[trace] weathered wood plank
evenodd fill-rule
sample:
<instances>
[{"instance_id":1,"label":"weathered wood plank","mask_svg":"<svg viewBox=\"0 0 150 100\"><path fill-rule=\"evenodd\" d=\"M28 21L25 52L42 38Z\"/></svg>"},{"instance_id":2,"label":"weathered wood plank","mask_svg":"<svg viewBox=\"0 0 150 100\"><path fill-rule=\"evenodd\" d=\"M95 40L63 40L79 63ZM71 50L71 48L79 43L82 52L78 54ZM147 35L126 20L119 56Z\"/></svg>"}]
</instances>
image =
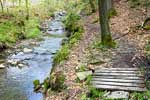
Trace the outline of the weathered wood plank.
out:
<instances>
[{"instance_id":1,"label":"weathered wood plank","mask_svg":"<svg viewBox=\"0 0 150 100\"><path fill-rule=\"evenodd\" d=\"M91 76L94 78L103 78L116 79L122 79L135 80L144 80L144 77L143 76L139 77L135 76L134 77L130 76L123 76L125 77L119 76Z\"/></svg>"},{"instance_id":2,"label":"weathered wood plank","mask_svg":"<svg viewBox=\"0 0 150 100\"><path fill-rule=\"evenodd\" d=\"M139 71L134 71L132 70L126 71L122 70L124 71L120 70L116 71L118 70L95 70L95 73L132 73L139 74L141 72Z\"/></svg>"},{"instance_id":3,"label":"weathered wood plank","mask_svg":"<svg viewBox=\"0 0 150 100\"><path fill-rule=\"evenodd\" d=\"M141 88L146 86L144 84L130 83L122 83L114 82L110 82L96 81L92 81L92 84L101 85L107 85L118 86L122 86L135 87L141 87Z\"/></svg>"},{"instance_id":4,"label":"weathered wood plank","mask_svg":"<svg viewBox=\"0 0 150 100\"><path fill-rule=\"evenodd\" d=\"M136 87L132 87L118 86L105 85L101 85L93 84L94 87L99 89L112 90L120 90L133 91L137 91L142 92L148 90L145 88Z\"/></svg>"},{"instance_id":5,"label":"weathered wood plank","mask_svg":"<svg viewBox=\"0 0 150 100\"><path fill-rule=\"evenodd\" d=\"M139 83L144 84L144 81L142 80L135 80L121 79L116 79L102 78L92 78L92 81L96 81L105 82L114 82L127 83Z\"/></svg>"},{"instance_id":6,"label":"weathered wood plank","mask_svg":"<svg viewBox=\"0 0 150 100\"><path fill-rule=\"evenodd\" d=\"M142 75L131 73L93 73L93 75L98 76L142 76Z\"/></svg>"},{"instance_id":7,"label":"weathered wood plank","mask_svg":"<svg viewBox=\"0 0 150 100\"><path fill-rule=\"evenodd\" d=\"M101 68L96 70L110 70L123 71L139 71L139 68Z\"/></svg>"}]
</instances>

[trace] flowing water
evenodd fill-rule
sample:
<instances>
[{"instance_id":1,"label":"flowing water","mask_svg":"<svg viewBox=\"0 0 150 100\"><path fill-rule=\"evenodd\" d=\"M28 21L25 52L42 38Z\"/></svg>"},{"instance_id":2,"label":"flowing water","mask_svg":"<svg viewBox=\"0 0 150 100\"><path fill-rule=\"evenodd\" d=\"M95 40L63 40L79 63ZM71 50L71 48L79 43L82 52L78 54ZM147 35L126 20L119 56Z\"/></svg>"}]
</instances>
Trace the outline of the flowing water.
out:
<instances>
[{"instance_id":1,"label":"flowing water","mask_svg":"<svg viewBox=\"0 0 150 100\"><path fill-rule=\"evenodd\" d=\"M7 68L3 69L0 69L0 100L41 100L43 99L43 95L40 93L34 93L33 90L33 80L38 79L39 79L41 83L48 75L49 77L50 69L51 71L53 57L55 53L61 46L61 42L64 37L64 30L63 25L61 20L63 16L59 14L56 14L55 18L51 21L46 23L48 23L47 35L48 34L52 34L52 36L46 35L44 35L42 41L35 43L38 45L34 46L30 45L25 45L22 49L18 50L16 49L13 53L8 56L4 57L7 62Z\"/></svg>"}]
</instances>

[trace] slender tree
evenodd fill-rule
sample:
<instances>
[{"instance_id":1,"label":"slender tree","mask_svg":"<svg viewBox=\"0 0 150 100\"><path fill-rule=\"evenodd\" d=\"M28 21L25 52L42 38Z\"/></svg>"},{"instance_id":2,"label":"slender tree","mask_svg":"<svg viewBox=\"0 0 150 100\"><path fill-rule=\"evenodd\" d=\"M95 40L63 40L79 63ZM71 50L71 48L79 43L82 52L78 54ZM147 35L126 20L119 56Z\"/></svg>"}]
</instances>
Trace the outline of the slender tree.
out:
<instances>
[{"instance_id":1,"label":"slender tree","mask_svg":"<svg viewBox=\"0 0 150 100\"><path fill-rule=\"evenodd\" d=\"M113 46L113 42L110 30L108 20L109 22L108 15L108 1L110 0L98 0L99 10L100 25L101 27L101 39L102 45L110 47L111 46Z\"/></svg>"},{"instance_id":2,"label":"slender tree","mask_svg":"<svg viewBox=\"0 0 150 100\"><path fill-rule=\"evenodd\" d=\"M21 5L21 0L19 0L19 8Z\"/></svg>"},{"instance_id":3,"label":"slender tree","mask_svg":"<svg viewBox=\"0 0 150 100\"><path fill-rule=\"evenodd\" d=\"M26 16L27 21L29 18L29 1L27 0L25 0L26 8L27 15Z\"/></svg>"},{"instance_id":4,"label":"slender tree","mask_svg":"<svg viewBox=\"0 0 150 100\"><path fill-rule=\"evenodd\" d=\"M0 0L0 2L2 13L4 12L4 8L2 0Z\"/></svg>"}]
</instances>

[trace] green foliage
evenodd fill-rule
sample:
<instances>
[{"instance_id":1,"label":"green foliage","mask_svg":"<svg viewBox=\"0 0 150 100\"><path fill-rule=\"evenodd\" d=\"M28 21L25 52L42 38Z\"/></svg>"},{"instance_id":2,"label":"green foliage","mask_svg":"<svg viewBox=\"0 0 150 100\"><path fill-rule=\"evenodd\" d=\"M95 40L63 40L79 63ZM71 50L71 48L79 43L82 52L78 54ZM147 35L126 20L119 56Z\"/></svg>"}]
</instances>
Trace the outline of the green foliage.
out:
<instances>
[{"instance_id":1,"label":"green foliage","mask_svg":"<svg viewBox=\"0 0 150 100\"><path fill-rule=\"evenodd\" d=\"M61 72L54 72L56 73L52 73L50 77L50 82L49 80L51 90L58 91L62 91L60 90L65 88L64 83L65 79L65 75Z\"/></svg>"},{"instance_id":2,"label":"green foliage","mask_svg":"<svg viewBox=\"0 0 150 100\"><path fill-rule=\"evenodd\" d=\"M144 48L144 52L146 56L150 56L150 44L149 43L150 42L146 43Z\"/></svg>"},{"instance_id":3,"label":"green foliage","mask_svg":"<svg viewBox=\"0 0 150 100\"><path fill-rule=\"evenodd\" d=\"M68 44L70 48L76 43L79 41L82 35L82 33L80 32L76 32L69 38L68 43Z\"/></svg>"},{"instance_id":4,"label":"green foliage","mask_svg":"<svg viewBox=\"0 0 150 100\"><path fill-rule=\"evenodd\" d=\"M131 8L142 7L140 6L145 7L150 7L150 1L146 0L128 0L131 6Z\"/></svg>"},{"instance_id":5,"label":"green foliage","mask_svg":"<svg viewBox=\"0 0 150 100\"><path fill-rule=\"evenodd\" d=\"M86 84L90 86L91 85L91 81L93 77L90 75L86 78Z\"/></svg>"},{"instance_id":6,"label":"green foliage","mask_svg":"<svg viewBox=\"0 0 150 100\"><path fill-rule=\"evenodd\" d=\"M33 81L34 87L38 87L36 86L40 85L40 81L39 80L35 80Z\"/></svg>"},{"instance_id":7,"label":"green foliage","mask_svg":"<svg viewBox=\"0 0 150 100\"><path fill-rule=\"evenodd\" d=\"M40 31L38 27L39 23L39 20L35 18L31 19L30 18L27 22L26 20L25 27L25 37L28 38L35 38L39 36L40 35Z\"/></svg>"},{"instance_id":8,"label":"green foliage","mask_svg":"<svg viewBox=\"0 0 150 100\"><path fill-rule=\"evenodd\" d=\"M77 7L79 10L80 8L80 13L84 15L90 15L94 12L95 12L98 7L98 0L81 0Z\"/></svg>"},{"instance_id":9,"label":"green foliage","mask_svg":"<svg viewBox=\"0 0 150 100\"><path fill-rule=\"evenodd\" d=\"M131 96L130 100L150 100L150 91L145 91L147 92L141 93L135 92L131 94Z\"/></svg>"},{"instance_id":10,"label":"green foliage","mask_svg":"<svg viewBox=\"0 0 150 100\"><path fill-rule=\"evenodd\" d=\"M103 94L104 96L105 92L104 91L97 89L93 87L90 87L89 89L89 93L87 97L91 99L90 100L103 99L104 100Z\"/></svg>"},{"instance_id":11,"label":"green foliage","mask_svg":"<svg viewBox=\"0 0 150 100\"><path fill-rule=\"evenodd\" d=\"M75 32L74 35L73 35L68 39L67 43L63 45L61 49L55 54L53 62L54 64L54 66L67 59L70 52L70 50L74 44L78 42L80 39L82 35L83 34L79 32Z\"/></svg>"},{"instance_id":12,"label":"green foliage","mask_svg":"<svg viewBox=\"0 0 150 100\"><path fill-rule=\"evenodd\" d=\"M112 41L113 42L109 42L107 43L109 44L105 45L100 41L95 41L93 45L93 48L99 49L103 51L105 51L109 48L115 48L117 46L116 42Z\"/></svg>"},{"instance_id":13,"label":"green foliage","mask_svg":"<svg viewBox=\"0 0 150 100\"><path fill-rule=\"evenodd\" d=\"M1 43L7 46L10 46L16 42L16 41L27 38L33 38L37 37L40 33L40 31L37 26L39 25L39 23L38 19L35 18L28 20L25 21L24 18L21 18L17 16L14 16L14 17L6 19L4 18L0 20L0 43Z\"/></svg>"},{"instance_id":14,"label":"green foliage","mask_svg":"<svg viewBox=\"0 0 150 100\"><path fill-rule=\"evenodd\" d=\"M65 27L68 31L73 33L75 32L79 32L84 29L82 28L80 23L79 22L79 21L81 18L79 15L74 12L69 12L71 13L68 13L66 17L63 22L64 22L65 26Z\"/></svg>"},{"instance_id":15,"label":"green foliage","mask_svg":"<svg viewBox=\"0 0 150 100\"><path fill-rule=\"evenodd\" d=\"M117 11L113 8L111 8L108 12L108 17L109 19L115 16L117 16Z\"/></svg>"},{"instance_id":16,"label":"green foliage","mask_svg":"<svg viewBox=\"0 0 150 100\"><path fill-rule=\"evenodd\" d=\"M2 43L9 46L13 43L15 43L17 40L22 38L23 34L20 32L22 31L20 27L19 27L15 21L11 21L6 19L1 19L0 22L1 22L0 25L0 43Z\"/></svg>"},{"instance_id":17,"label":"green foliage","mask_svg":"<svg viewBox=\"0 0 150 100\"><path fill-rule=\"evenodd\" d=\"M68 45L64 45L56 54L54 57L53 63L55 64L53 65L56 65L63 61L64 60L68 58L68 54L70 53Z\"/></svg>"},{"instance_id":18,"label":"green foliage","mask_svg":"<svg viewBox=\"0 0 150 100\"><path fill-rule=\"evenodd\" d=\"M150 25L147 25L143 27L143 29L148 30L150 30Z\"/></svg>"},{"instance_id":19,"label":"green foliage","mask_svg":"<svg viewBox=\"0 0 150 100\"><path fill-rule=\"evenodd\" d=\"M44 81L43 86L44 84L44 91L46 91L50 86L49 78L46 78Z\"/></svg>"}]
</instances>

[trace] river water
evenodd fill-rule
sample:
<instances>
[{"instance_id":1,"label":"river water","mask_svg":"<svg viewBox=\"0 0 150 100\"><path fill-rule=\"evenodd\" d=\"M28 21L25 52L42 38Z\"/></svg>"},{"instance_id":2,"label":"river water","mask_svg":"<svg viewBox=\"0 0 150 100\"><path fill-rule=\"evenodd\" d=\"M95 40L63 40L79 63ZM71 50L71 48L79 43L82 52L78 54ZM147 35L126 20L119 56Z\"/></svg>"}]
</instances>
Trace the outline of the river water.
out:
<instances>
[{"instance_id":1,"label":"river water","mask_svg":"<svg viewBox=\"0 0 150 100\"><path fill-rule=\"evenodd\" d=\"M62 20L63 15L56 14L54 19L48 23L47 35L43 35L42 40L42 41L37 42L35 46L29 45L22 46L22 49L16 49L13 53L8 56L4 57L6 62L7 68L3 69L0 69L0 100L41 100L43 99L43 95L40 93L34 93L33 90L33 80L38 79L39 79L41 83L49 74L52 67L52 65L53 57L55 53L61 46L61 42L64 37L64 30ZM49 34L52 34L50 37ZM27 49L26 51L24 50Z\"/></svg>"}]
</instances>

